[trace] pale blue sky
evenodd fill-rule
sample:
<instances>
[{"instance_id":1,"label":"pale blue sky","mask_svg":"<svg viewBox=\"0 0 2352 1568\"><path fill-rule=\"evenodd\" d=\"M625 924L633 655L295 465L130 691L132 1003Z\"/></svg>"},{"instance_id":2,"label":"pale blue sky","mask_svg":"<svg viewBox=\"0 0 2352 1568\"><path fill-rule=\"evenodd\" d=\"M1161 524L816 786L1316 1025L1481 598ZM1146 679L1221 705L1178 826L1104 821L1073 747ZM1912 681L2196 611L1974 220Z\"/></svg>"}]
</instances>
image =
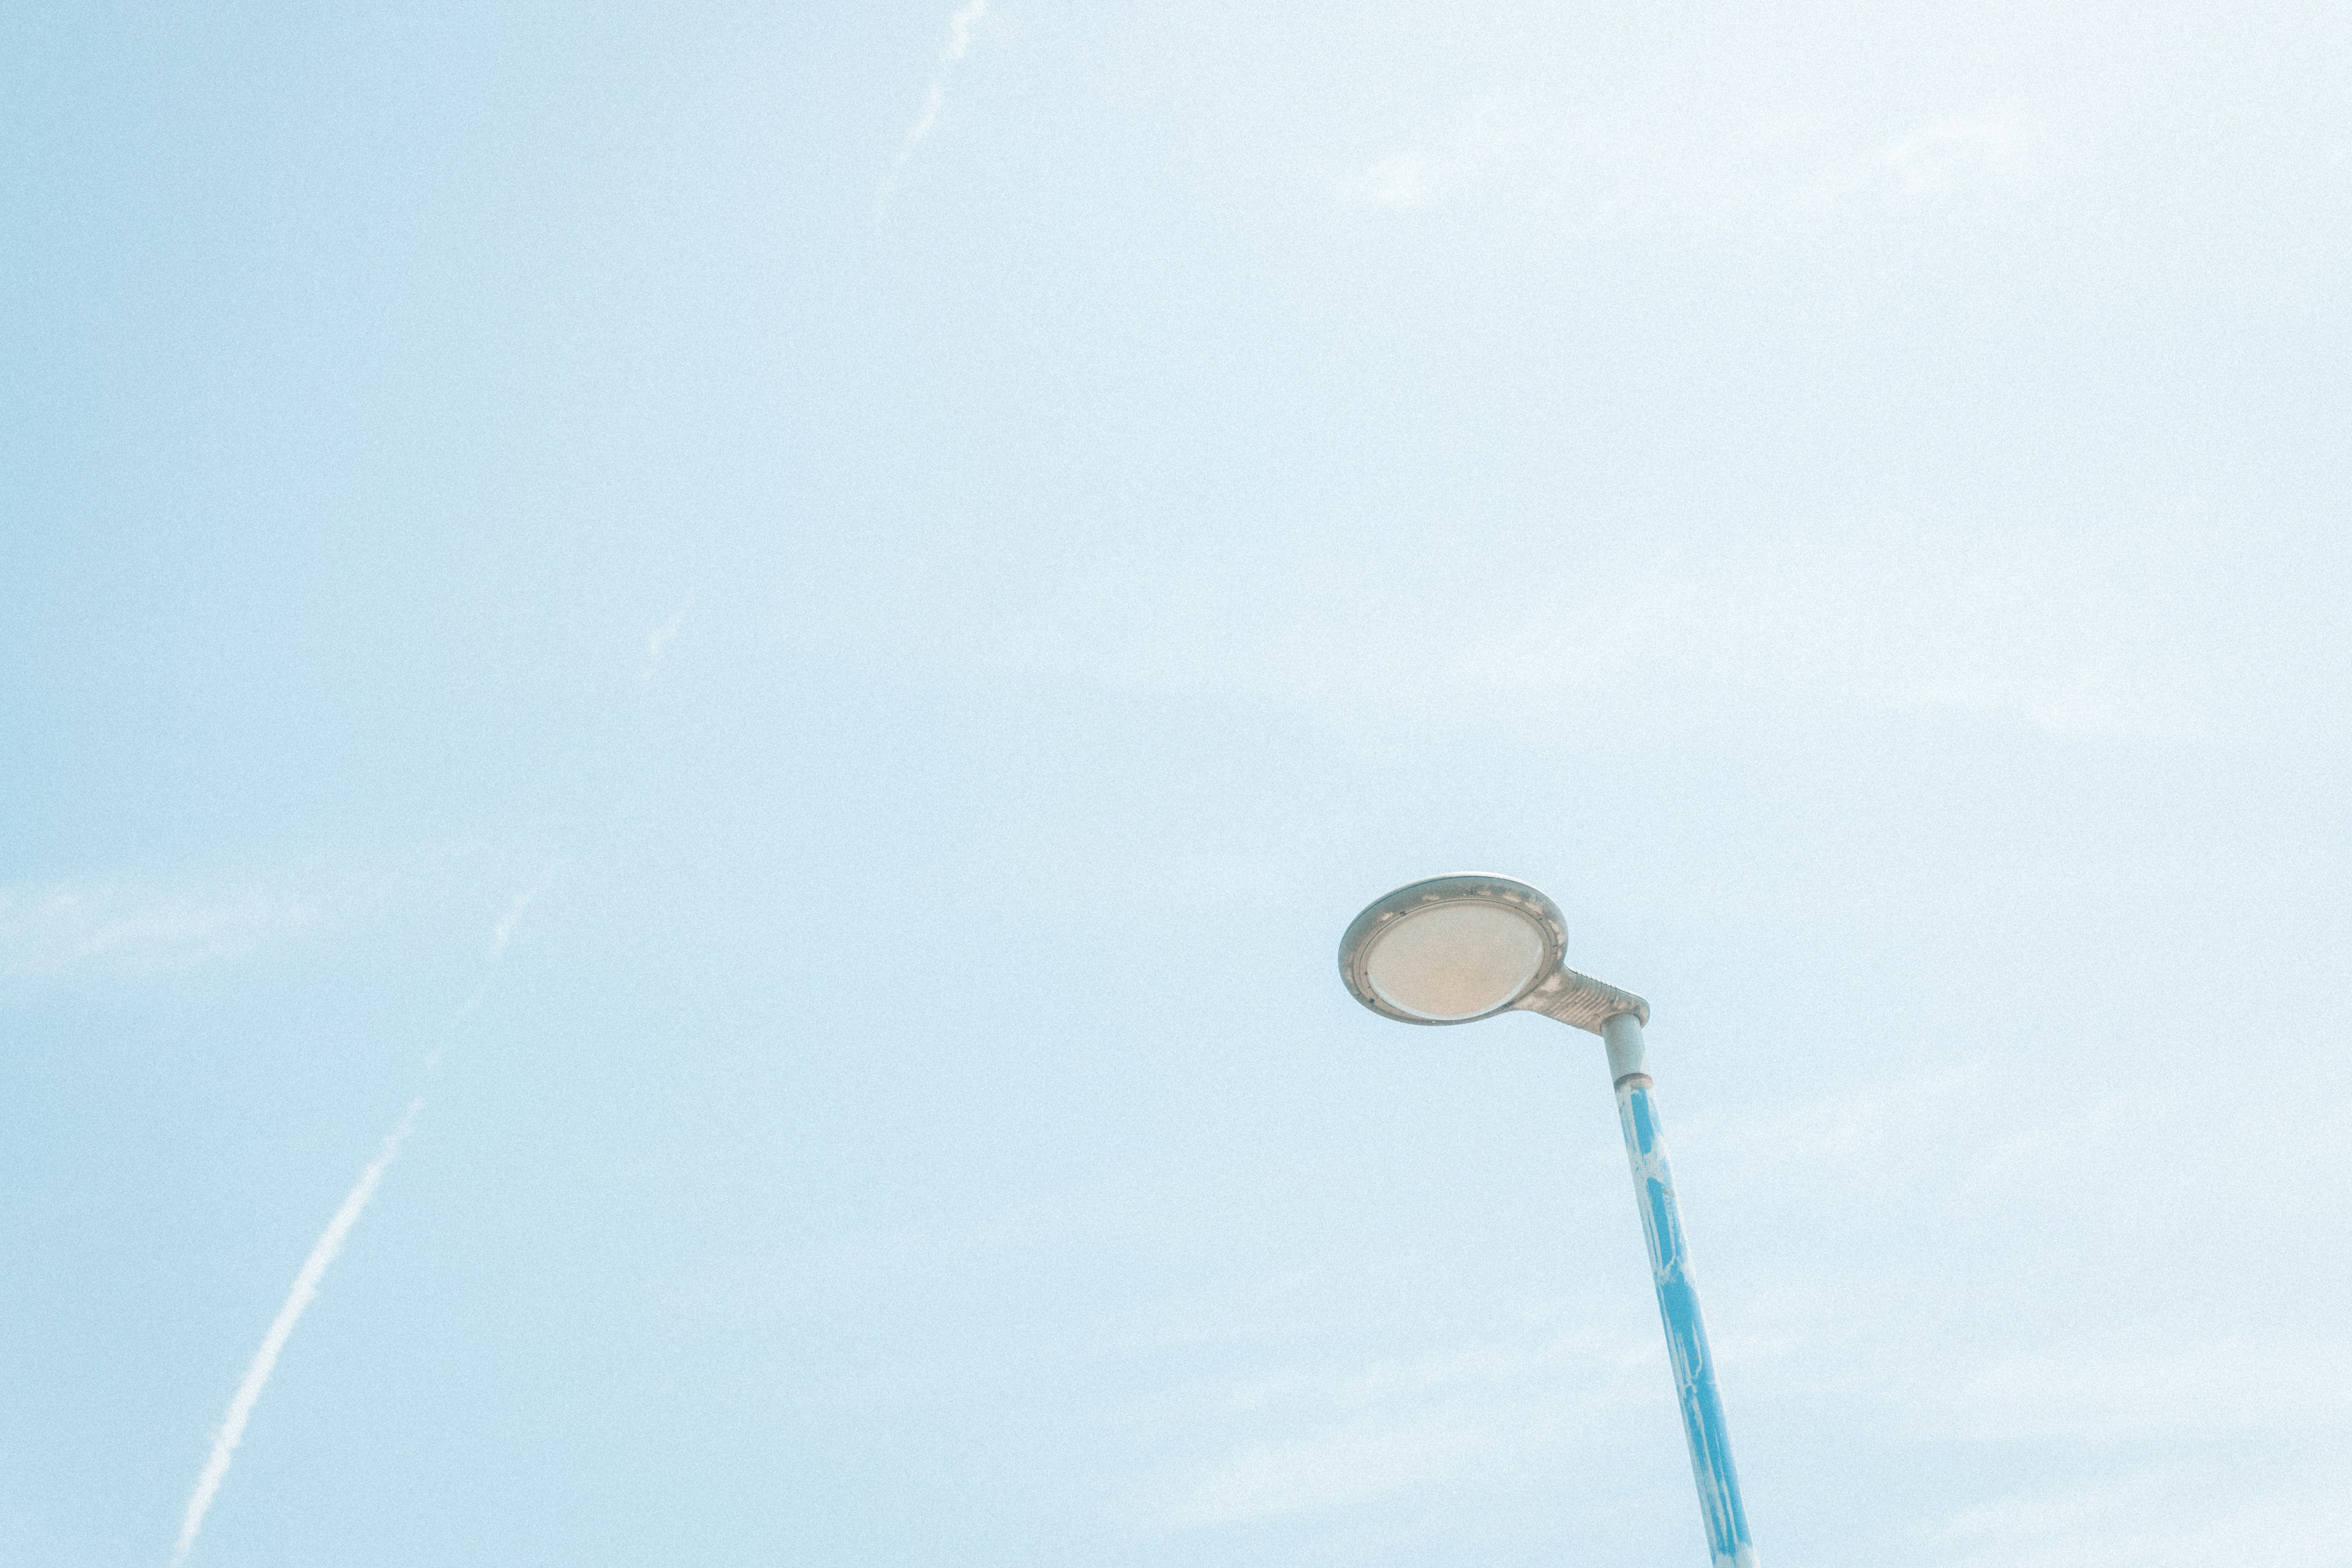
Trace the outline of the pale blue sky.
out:
<instances>
[{"instance_id":1,"label":"pale blue sky","mask_svg":"<svg viewBox=\"0 0 2352 1568\"><path fill-rule=\"evenodd\" d=\"M0 1560L61 1568L167 1563L215 1430L307 1254L414 1098L424 1107L261 1394L190 1565L1675 1566L1704 1553L1598 1043L1530 1016L1444 1033L1388 1026L1346 998L1332 952L1362 902L1411 878L1475 868L1533 880L1566 909L1577 963L1654 1000L1651 1048L1761 1556L1821 1568L2336 1568L2352 1563L2352 852L2347 846L2352 25L2340 6L986 5L13 6L0 19Z\"/></svg>"}]
</instances>

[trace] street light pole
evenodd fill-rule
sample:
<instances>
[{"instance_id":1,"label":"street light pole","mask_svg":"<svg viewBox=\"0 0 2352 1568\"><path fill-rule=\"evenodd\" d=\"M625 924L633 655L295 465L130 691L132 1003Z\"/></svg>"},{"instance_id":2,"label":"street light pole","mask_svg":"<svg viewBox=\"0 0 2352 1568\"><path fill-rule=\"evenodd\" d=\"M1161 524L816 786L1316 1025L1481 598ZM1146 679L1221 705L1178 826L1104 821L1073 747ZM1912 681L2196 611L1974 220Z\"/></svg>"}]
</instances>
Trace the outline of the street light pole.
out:
<instances>
[{"instance_id":1,"label":"street light pole","mask_svg":"<svg viewBox=\"0 0 2352 1568\"><path fill-rule=\"evenodd\" d=\"M1402 887L1367 907L1347 931L1339 956L1344 983L1362 1005L1392 1019L1428 1026L1472 1022L1507 1011L1534 1011L1601 1037L1605 1047L1714 1568L1755 1568L1756 1563L1697 1296L1690 1278L1685 1241L1645 1063L1642 1030L1650 1015L1646 1000L1565 966L1565 923L1556 905L1538 889L1508 879L1473 875L1433 879Z\"/></svg>"},{"instance_id":2,"label":"street light pole","mask_svg":"<svg viewBox=\"0 0 2352 1568\"><path fill-rule=\"evenodd\" d=\"M1640 1019L1630 1011L1607 1017L1601 1030L1672 1365L1713 1568L1752 1568L1755 1559L1698 1298L1689 1273L1688 1258L1664 1141L1654 1105Z\"/></svg>"}]
</instances>

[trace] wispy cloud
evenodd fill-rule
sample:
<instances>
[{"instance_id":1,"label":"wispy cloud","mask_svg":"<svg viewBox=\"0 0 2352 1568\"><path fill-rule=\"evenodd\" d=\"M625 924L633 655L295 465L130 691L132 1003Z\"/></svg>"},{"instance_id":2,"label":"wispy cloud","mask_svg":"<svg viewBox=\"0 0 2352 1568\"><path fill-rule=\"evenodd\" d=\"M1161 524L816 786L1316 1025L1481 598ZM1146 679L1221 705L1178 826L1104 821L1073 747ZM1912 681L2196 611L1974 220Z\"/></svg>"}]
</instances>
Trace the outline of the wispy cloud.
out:
<instances>
[{"instance_id":1,"label":"wispy cloud","mask_svg":"<svg viewBox=\"0 0 2352 1568\"><path fill-rule=\"evenodd\" d=\"M691 595L671 617L652 631L646 639L646 658L639 674L640 682L649 681L663 660L670 645L677 637L693 602Z\"/></svg>"},{"instance_id":2,"label":"wispy cloud","mask_svg":"<svg viewBox=\"0 0 2352 1568\"><path fill-rule=\"evenodd\" d=\"M535 887L516 896L508 911L496 924L488 954L488 960L494 963L502 956L511 938L514 930L522 914L538 894L539 889Z\"/></svg>"},{"instance_id":3,"label":"wispy cloud","mask_svg":"<svg viewBox=\"0 0 2352 1568\"><path fill-rule=\"evenodd\" d=\"M2211 1477L2157 1469L2126 1487L2016 1498L1971 1509L1932 1530L1941 1549L1939 1560L1954 1568L2208 1568L2216 1563L2261 1563L2267 1568L2333 1568L2344 1561L2340 1545L2352 1523L2352 1504L2338 1487L2316 1493L2285 1489L2273 1496L2233 1496L2226 1511L2195 1520L2179 1518L2179 1500L2211 1492Z\"/></svg>"},{"instance_id":4,"label":"wispy cloud","mask_svg":"<svg viewBox=\"0 0 2352 1568\"><path fill-rule=\"evenodd\" d=\"M1324 145L1293 164L1346 211L1388 216L1441 208L1466 232L1483 230L1513 253L1561 241L1643 234L1710 247L1730 242L1751 261L1758 246L1816 236L1825 216L1833 228L1896 215L1984 210L2035 183L2040 143L2035 119L2023 105L1997 104L1858 130L1811 114L1739 112L1723 105L1668 114L1506 93L1412 123L1333 128Z\"/></svg>"},{"instance_id":5,"label":"wispy cloud","mask_svg":"<svg viewBox=\"0 0 2352 1568\"><path fill-rule=\"evenodd\" d=\"M1907 194L1923 195L1948 189L1963 181L1976 178L2012 176L2021 169L2025 142L2021 130L2009 118L1990 115L1948 119L1935 122L1897 139L1878 151L1870 163Z\"/></svg>"},{"instance_id":6,"label":"wispy cloud","mask_svg":"<svg viewBox=\"0 0 2352 1568\"><path fill-rule=\"evenodd\" d=\"M1281 1520L1302 1521L1396 1509L1415 1513L1442 1499L1475 1493L1489 1516L1511 1499L1539 1495L1558 1474L1578 1473L1577 1451L1615 1430L1621 1412L1654 1392L1662 1353L1644 1342L1620 1342L1577 1331L1531 1324L1529 1332L1424 1357L1297 1366L1180 1389L1129 1408L1128 1421L1192 1452L1144 1475L1110 1509L1115 1521L1145 1536L1160 1536Z\"/></svg>"},{"instance_id":7,"label":"wispy cloud","mask_svg":"<svg viewBox=\"0 0 2352 1568\"><path fill-rule=\"evenodd\" d=\"M1793 1160L1816 1162L1825 1155L1856 1161L1890 1146L1906 1150L1951 1115L1954 1100L1979 1089L1993 1076L1989 1064L1980 1058L1922 1075L1842 1089L1831 1095L1794 1100L1769 1110L1694 1117L1688 1126L1695 1138L1706 1141L1717 1157L1752 1173Z\"/></svg>"},{"instance_id":8,"label":"wispy cloud","mask_svg":"<svg viewBox=\"0 0 2352 1568\"><path fill-rule=\"evenodd\" d=\"M523 914L541 891L537 885L515 896L505 914L497 921L485 956L484 972L478 984L450 1017L452 1026L470 1016L486 997L499 963ZM436 1072L450 1043L446 1039L427 1055L424 1063L427 1073Z\"/></svg>"},{"instance_id":9,"label":"wispy cloud","mask_svg":"<svg viewBox=\"0 0 2352 1568\"><path fill-rule=\"evenodd\" d=\"M935 76L927 91L923 108L904 138L890 172L877 194L877 205L886 203L897 185L901 172L935 127L945 104L948 88L954 69L969 51L976 27L987 15L989 0L967 0L950 18L949 34Z\"/></svg>"},{"instance_id":10,"label":"wispy cloud","mask_svg":"<svg viewBox=\"0 0 2352 1568\"><path fill-rule=\"evenodd\" d=\"M296 1325L316 1295L325 1273L342 1248L415 1123L424 1101L414 1101L341 1204L300 1267L291 1289L234 1394L187 1505L172 1556L174 1565L185 1561L227 1473L254 1410Z\"/></svg>"},{"instance_id":11,"label":"wispy cloud","mask_svg":"<svg viewBox=\"0 0 2352 1568\"><path fill-rule=\"evenodd\" d=\"M1873 190L1905 200L1920 201L1953 195L1968 189L2015 184L2028 174L2028 136L2018 117L2010 111L1991 111L1943 118L1916 127L1876 148L1843 161L1823 174L1810 193L1817 202L1832 202Z\"/></svg>"},{"instance_id":12,"label":"wispy cloud","mask_svg":"<svg viewBox=\"0 0 2352 1568\"><path fill-rule=\"evenodd\" d=\"M1617 709L1652 722L1722 705L1865 716L1958 712L2076 742L2130 738L2189 743L2250 728L2269 717L2267 687L2290 673L2262 637L2213 615L2214 594L2252 598L2242 539L2232 524L2131 513L2059 524L2031 517L1935 521L1799 520L1696 548L1614 547L1596 527L1577 573L1526 585L1514 612L1461 620L1424 613L1434 599L1477 600L1494 560L1558 544L1538 530L1499 527L1442 550L1398 534L1393 563L1371 552L1300 558L1244 540L1201 547L1187 566L1208 588L1138 608L1111 591L1118 580L1164 564L1151 549L1014 584L984 539L940 538L931 576L884 583L865 563L795 583L788 635L819 646L871 646L966 677L1015 678L1076 671L1125 689L1236 691L1381 713Z\"/></svg>"},{"instance_id":13,"label":"wispy cloud","mask_svg":"<svg viewBox=\"0 0 2352 1568\"><path fill-rule=\"evenodd\" d=\"M1345 1427L1278 1440L1244 1443L1208 1461L1167 1473L1119 1511L1123 1520L1158 1531L1171 1532L1329 1512L1444 1481L1493 1450L1500 1436L1440 1415L1408 1423Z\"/></svg>"},{"instance_id":14,"label":"wispy cloud","mask_svg":"<svg viewBox=\"0 0 2352 1568\"><path fill-rule=\"evenodd\" d=\"M1347 183L1347 194L1360 205L1395 210L1425 205L1436 190L1440 170L1434 159L1423 153L1405 153L1384 158L1366 167Z\"/></svg>"},{"instance_id":15,"label":"wispy cloud","mask_svg":"<svg viewBox=\"0 0 2352 1568\"><path fill-rule=\"evenodd\" d=\"M37 887L0 889L0 979L39 979L78 973L168 973L247 955L317 920L318 910L308 900L257 886L179 889L113 882L63 882Z\"/></svg>"},{"instance_id":16,"label":"wispy cloud","mask_svg":"<svg viewBox=\"0 0 2352 1568\"><path fill-rule=\"evenodd\" d=\"M1952 1396L1954 1415L1963 1427L1988 1437L2045 1436L2078 1444L2193 1436L2210 1439L2257 1430L2311 1433L2352 1426L2352 1343L2275 1342L2226 1339L2132 1349L2110 1355L2023 1355L1978 1368Z\"/></svg>"},{"instance_id":17,"label":"wispy cloud","mask_svg":"<svg viewBox=\"0 0 2352 1568\"><path fill-rule=\"evenodd\" d=\"M945 56L950 62L961 59L969 48L973 28L984 16L987 8L986 0L969 0L950 17L950 35Z\"/></svg>"},{"instance_id":18,"label":"wispy cloud","mask_svg":"<svg viewBox=\"0 0 2352 1568\"><path fill-rule=\"evenodd\" d=\"M1524 137L1523 115L1507 112L1490 102L1471 105L1446 122L1423 130L1406 144L1364 163L1341 165L1332 177L1343 206L1387 212L1402 212L1429 206L1471 183L1516 149Z\"/></svg>"}]
</instances>

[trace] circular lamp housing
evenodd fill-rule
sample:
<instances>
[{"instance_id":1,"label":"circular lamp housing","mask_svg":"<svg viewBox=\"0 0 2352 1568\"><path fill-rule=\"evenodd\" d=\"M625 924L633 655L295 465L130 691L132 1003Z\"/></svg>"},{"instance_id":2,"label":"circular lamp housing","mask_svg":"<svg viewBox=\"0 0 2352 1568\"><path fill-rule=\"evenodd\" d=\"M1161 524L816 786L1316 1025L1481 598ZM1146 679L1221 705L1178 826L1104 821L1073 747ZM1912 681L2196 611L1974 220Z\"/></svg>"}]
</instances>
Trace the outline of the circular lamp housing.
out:
<instances>
[{"instance_id":1,"label":"circular lamp housing","mask_svg":"<svg viewBox=\"0 0 2352 1568\"><path fill-rule=\"evenodd\" d=\"M1373 902L1349 925L1341 943L1339 963L1346 987L1362 1005L1388 1017L1421 1026L1473 1022L1515 1007L1563 968L1567 932L1559 910L1545 894L1523 883L1498 876L1469 874L1436 878L1409 884Z\"/></svg>"}]
</instances>

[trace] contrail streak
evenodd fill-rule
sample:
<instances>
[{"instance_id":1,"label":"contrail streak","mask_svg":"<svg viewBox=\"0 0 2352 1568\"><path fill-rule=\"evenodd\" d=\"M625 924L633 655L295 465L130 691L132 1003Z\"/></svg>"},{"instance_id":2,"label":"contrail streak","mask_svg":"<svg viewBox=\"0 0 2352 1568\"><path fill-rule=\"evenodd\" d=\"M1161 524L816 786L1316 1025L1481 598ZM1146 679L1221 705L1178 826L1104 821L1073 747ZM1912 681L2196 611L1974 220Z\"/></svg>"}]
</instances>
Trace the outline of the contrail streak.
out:
<instances>
[{"instance_id":1,"label":"contrail streak","mask_svg":"<svg viewBox=\"0 0 2352 1568\"><path fill-rule=\"evenodd\" d=\"M496 925L487 960L493 963L501 957L523 912L537 895L539 889L534 887L514 898L507 914Z\"/></svg>"},{"instance_id":2,"label":"contrail streak","mask_svg":"<svg viewBox=\"0 0 2352 1568\"><path fill-rule=\"evenodd\" d=\"M415 1124L425 1100L420 1095L410 1106L335 1213L299 1271L291 1289L234 1394L187 1506L172 1560L175 1568L184 1562L229 1468L253 1410L293 1330ZM523 914L541 889L537 885L516 896L494 929L484 961L484 973L479 984L449 1021L452 1029L478 1005ZM446 1039L427 1054L423 1065L428 1079L435 1073L450 1042Z\"/></svg>"},{"instance_id":3,"label":"contrail streak","mask_svg":"<svg viewBox=\"0 0 2352 1568\"><path fill-rule=\"evenodd\" d=\"M950 16L949 37L919 116L904 138L897 158L877 194L877 218L896 188L901 172L931 132L943 108L951 70L968 53L975 28L986 16L990 0L968 0Z\"/></svg>"},{"instance_id":4,"label":"contrail streak","mask_svg":"<svg viewBox=\"0 0 2352 1568\"><path fill-rule=\"evenodd\" d=\"M506 915L497 923L485 962L485 972L476 988L458 1007L450 1021L452 1026L467 1018L487 996L498 965L525 910L536 897L541 888L534 886L514 899ZM428 1075L436 1072L441 1058L448 1047L448 1042L445 1041L427 1054L424 1063Z\"/></svg>"},{"instance_id":5,"label":"contrail streak","mask_svg":"<svg viewBox=\"0 0 2352 1568\"><path fill-rule=\"evenodd\" d=\"M300 1268L291 1289L235 1392L187 1506L172 1559L175 1568L185 1560L228 1469L253 1410L295 1326L315 1295L323 1276L339 1253L414 1125L424 1100L413 1102L340 1205Z\"/></svg>"}]
</instances>

